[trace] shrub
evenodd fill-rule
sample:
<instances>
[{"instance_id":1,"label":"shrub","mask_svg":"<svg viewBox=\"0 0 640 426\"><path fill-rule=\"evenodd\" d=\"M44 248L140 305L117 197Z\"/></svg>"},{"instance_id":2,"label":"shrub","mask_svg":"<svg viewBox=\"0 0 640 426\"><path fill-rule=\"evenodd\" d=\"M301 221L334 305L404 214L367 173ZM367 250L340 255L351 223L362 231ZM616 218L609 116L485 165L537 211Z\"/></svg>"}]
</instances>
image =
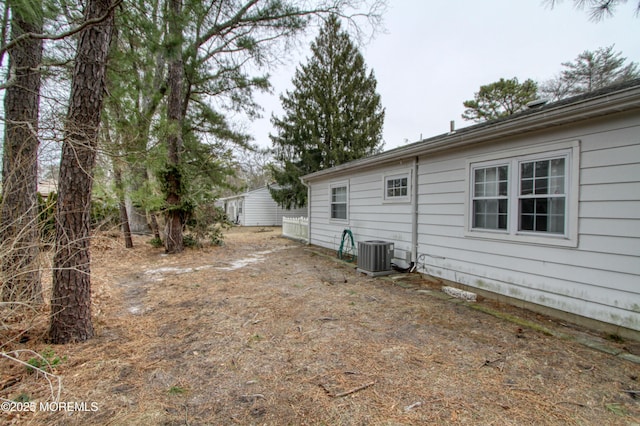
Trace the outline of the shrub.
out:
<instances>
[{"instance_id":1,"label":"shrub","mask_svg":"<svg viewBox=\"0 0 640 426\"><path fill-rule=\"evenodd\" d=\"M155 248L160 248L164 246L162 239L155 237L147 242L151 245Z\"/></svg>"}]
</instances>

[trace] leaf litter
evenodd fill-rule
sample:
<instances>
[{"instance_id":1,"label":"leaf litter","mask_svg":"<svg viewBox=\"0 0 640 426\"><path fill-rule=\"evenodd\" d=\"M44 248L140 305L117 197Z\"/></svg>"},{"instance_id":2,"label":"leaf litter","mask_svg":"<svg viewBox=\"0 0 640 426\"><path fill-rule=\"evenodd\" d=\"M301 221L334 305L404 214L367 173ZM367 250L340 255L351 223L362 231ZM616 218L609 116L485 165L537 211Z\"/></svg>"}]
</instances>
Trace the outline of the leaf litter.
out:
<instances>
[{"instance_id":1,"label":"leaf litter","mask_svg":"<svg viewBox=\"0 0 640 426\"><path fill-rule=\"evenodd\" d=\"M474 303L485 305L484 312L448 297L435 297L441 286L414 274L392 278L373 278L355 271L355 265L336 260L334 252L281 238L279 229L232 228L226 236L224 246L190 250L170 257L146 243L146 237L136 237L135 249L125 249L116 237L104 237L94 242L92 272L94 323L97 337L82 344L52 346L45 343L46 317L41 321L25 346L39 353L49 347L66 360L55 367L62 380L62 400L97 402L98 411L12 413L0 415L8 424L57 425L168 425L172 424L361 425L468 424L533 425L640 424L640 366L612 354L589 348L572 339L562 339L539 330L556 329L604 340L601 336L524 310L482 299ZM45 397L34 386L34 378L0 362L5 387L0 390L1 398L13 399L24 393L34 401ZM619 350L637 350L634 342L607 342ZM543 327L528 327L506 320L512 315ZM487 314L489 308L506 313L505 318Z\"/></svg>"}]
</instances>

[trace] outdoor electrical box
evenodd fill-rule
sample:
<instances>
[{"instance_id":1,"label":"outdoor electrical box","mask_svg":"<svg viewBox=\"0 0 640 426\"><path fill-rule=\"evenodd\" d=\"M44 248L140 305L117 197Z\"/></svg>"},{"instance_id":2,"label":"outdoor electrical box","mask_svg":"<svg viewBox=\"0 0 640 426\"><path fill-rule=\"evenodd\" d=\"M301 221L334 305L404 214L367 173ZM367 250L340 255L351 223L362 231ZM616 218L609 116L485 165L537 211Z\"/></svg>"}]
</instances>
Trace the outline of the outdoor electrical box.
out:
<instances>
[{"instance_id":1,"label":"outdoor electrical box","mask_svg":"<svg viewBox=\"0 0 640 426\"><path fill-rule=\"evenodd\" d=\"M380 241L360 241L358 245L357 267L359 272L362 272L373 276L392 274L391 262L394 251L394 244L390 242Z\"/></svg>"}]
</instances>

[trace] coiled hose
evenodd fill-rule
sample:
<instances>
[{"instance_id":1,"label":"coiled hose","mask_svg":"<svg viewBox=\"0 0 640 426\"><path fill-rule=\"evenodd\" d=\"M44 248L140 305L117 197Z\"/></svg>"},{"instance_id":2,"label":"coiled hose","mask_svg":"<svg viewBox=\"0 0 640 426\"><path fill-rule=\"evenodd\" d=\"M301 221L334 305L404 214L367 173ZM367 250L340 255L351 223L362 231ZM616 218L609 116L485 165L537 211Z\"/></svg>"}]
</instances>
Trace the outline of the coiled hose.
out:
<instances>
[{"instance_id":1,"label":"coiled hose","mask_svg":"<svg viewBox=\"0 0 640 426\"><path fill-rule=\"evenodd\" d=\"M350 262L355 261L356 257L356 252L353 234L350 229L344 229L342 235L340 247L338 253L338 258L345 261Z\"/></svg>"}]
</instances>

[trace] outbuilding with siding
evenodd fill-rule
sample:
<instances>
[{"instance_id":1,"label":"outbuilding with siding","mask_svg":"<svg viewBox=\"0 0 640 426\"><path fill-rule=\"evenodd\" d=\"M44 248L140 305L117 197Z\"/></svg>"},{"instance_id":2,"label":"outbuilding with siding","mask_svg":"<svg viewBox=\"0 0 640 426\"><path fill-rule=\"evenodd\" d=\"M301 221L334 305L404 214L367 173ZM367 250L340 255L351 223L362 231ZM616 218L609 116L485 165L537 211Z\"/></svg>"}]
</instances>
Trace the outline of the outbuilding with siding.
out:
<instances>
[{"instance_id":1,"label":"outbuilding with siding","mask_svg":"<svg viewBox=\"0 0 640 426\"><path fill-rule=\"evenodd\" d=\"M584 95L532 108L504 119L482 123L302 177L309 190L309 243L335 249L345 228L351 230L356 241L381 240L394 243L396 262L415 266L417 271L463 288L622 335L640 337L640 79Z\"/></svg>"},{"instance_id":2,"label":"outbuilding with siding","mask_svg":"<svg viewBox=\"0 0 640 426\"><path fill-rule=\"evenodd\" d=\"M307 208L293 209L285 209L278 205L273 199L267 186L264 186L256 189L232 196L219 199L217 203L224 210L227 215L228 219L241 226L281 226L283 217L292 217L307 216Z\"/></svg>"}]
</instances>

